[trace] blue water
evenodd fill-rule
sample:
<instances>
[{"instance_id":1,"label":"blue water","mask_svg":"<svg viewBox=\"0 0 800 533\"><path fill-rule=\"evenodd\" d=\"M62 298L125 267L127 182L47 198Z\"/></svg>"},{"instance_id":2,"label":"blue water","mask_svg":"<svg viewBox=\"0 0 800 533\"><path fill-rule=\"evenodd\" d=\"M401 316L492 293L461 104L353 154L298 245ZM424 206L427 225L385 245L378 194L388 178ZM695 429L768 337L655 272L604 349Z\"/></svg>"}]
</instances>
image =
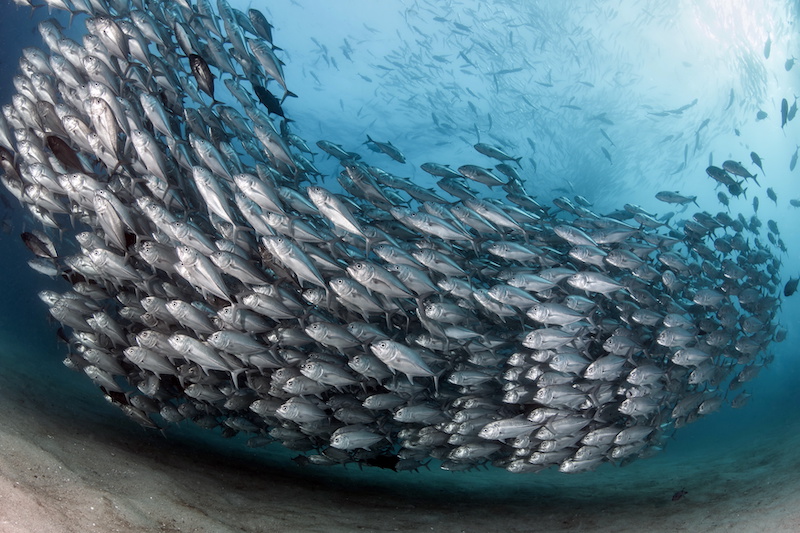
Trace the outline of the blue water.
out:
<instances>
[{"instance_id":1,"label":"blue water","mask_svg":"<svg viewBox=\"0 0 800 533\"><path fill-rule=\"evenodd\" d=\"M731 212L752 215L752 196L760 197L759 218L776 220L789 252L781 257L783 282L800 273L799 209L789 206L789 198L800 198L797 170L789 171L789 162L800 139L800 118L780 128L780 100L800 95L800 65L786 71L785 60L800 53L796 31L800 2L720 2L595 2L576 2L560 9L555 2L493 2L490 7L473 1L444 8L445 3L349 2L271 2L266 13L275 26L275 41L284 51L287 84L300 97L284 104L298 134L310 143L323 138L361 152L368 161L430 187L429 177L417 167L425 160L457 165L484 160L470 146L479 140L505 146L521 157L528 190L545 202L561 194L559 187L587 197L601 213L631 202L660 213L673 209L653 198L660 189L696 195L701 208L713 213L723 209L704 167L734 158L755 172L749 155L752 150L762 155L766 176L758 171L761 189L750 183L746 199L731 199ZM243 448L244 437L228 440L188 427L168 428L169 441L133 428L130 433L147 445L208 451L298 478L294 483L345 491L353 486L423 490L424 497L496 498L508 503L553 493L583 499L617 494L614 480L654 480L679 464L693 466L722 454L748 460L736 452L769 441L771 452L797 455L770 438L784 439L787 429L800 427L800 351L800 295L783 300L779 317L788 334L784 343L771 345L776 360L745 387L754 397L739 411L729 407L680 430L661 455L620 468L606 464L593 473L570 477L554 472L518 477L499 470L458 475L441 472L403 473L337 468L325 470L300 469L287 459L295 455L276 446L256 451ZM8 232L0 233L0 270L4 277L4 297L0 299L0 367L5 375L16 375L20 392L48 400L52 407L41 416L56 416L60 396L81 398L90 414L73 414L76 424L89 424L97 416L116 421L112 431L131 425L85 378L60 364L67 350L55 337L56 327L35 292L59 285L30 270L25 263L30 256L18 235L32 226L15 209L0 208ZM35 24L49 14L11 6L0 19L0 102L8 102L14 90L11 81L22 46L40 46ZM401 165L361 147L366 135L398 145L412 164ZM316 164L326 175L334 175L335 163L317 157ZM780 199L776 205L767 199L764 189L772 186ZM679 114L657 115L694 102L698 102ZM771 39L770 58L765 58L764 43ZM756 120L758 110L767 111L767 119ZM458 29L457 22L474 28L469 32ZM502 487L488 495L487 486Z\"/></svg>"}]
</instances>

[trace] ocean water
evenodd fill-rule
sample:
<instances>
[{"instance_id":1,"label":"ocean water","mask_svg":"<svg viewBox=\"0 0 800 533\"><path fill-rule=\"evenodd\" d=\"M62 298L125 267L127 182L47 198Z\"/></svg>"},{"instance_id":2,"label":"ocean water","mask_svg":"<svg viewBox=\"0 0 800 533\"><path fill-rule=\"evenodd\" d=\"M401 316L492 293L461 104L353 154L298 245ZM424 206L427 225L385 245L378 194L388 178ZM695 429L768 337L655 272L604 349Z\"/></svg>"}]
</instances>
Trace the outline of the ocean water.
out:
<instances>
[{"instance_id":1,"label":"ocean water","mask_svg":"<svg viewBox=\"0 0 800 533\"><path fill-rule=\"evenodd\" d=\"M757 218L777 221L787 252L781 254L781 285L800 273L800 210L788 202L800 197L797 170L789 167L800 141L797 118L781 127L781 100L800 96L800 65L787 69L787 60L800 55L797 31L800 2L577 2L558 7L554 2L280 2L261 8L272 23L289 90L299 95L284 102L295 131L310 144L324 138L360 152L369 161L427 187L435 184L418 166L424 162L490 164L471 147L478 140L499 145L520 159L527 191L548 204L554 197L582 195L601 213L632 203L658 214L681 210L655 200L655 192L669 190L696 196L700 210L725 211L704 168L732 158L758 174L760 187L748 181L746 197L730 198L730 213L753 216L753 196L760 200ZM68 351L37 292L45 288L65 290L64 284L35 273L25 265L30 255L18 235L34 226L5 191L0 261L6 295L0 301L0 427L0 531L374 531L678 531L800 531L799 380L800 296L784 298L776 320L788 331L785 342L769 345L775 360L743 387L753 396L740 410L728 406L679 430L658 455L621 466L606 463L593 472L567 476L556 471L513 475L497 468L454 473L434 469L400 473L356 466L302 467L289 459L297 455L276 445L247 449L244 435L229 439L184 423L160 432L143 430L106 402L92 382L61 364ZM9 103L22 47L42 45L35 25L50 14L8 4L1 21L0 103ZM368 136L400 147L409 163L403 165L361 146ZM337 162L319 154L314 160L334 190ZM750 162L751 150L762 156L763 173ZM778 202L767 199L766 187L774 189Z\"/></svg>"}]
</instances>

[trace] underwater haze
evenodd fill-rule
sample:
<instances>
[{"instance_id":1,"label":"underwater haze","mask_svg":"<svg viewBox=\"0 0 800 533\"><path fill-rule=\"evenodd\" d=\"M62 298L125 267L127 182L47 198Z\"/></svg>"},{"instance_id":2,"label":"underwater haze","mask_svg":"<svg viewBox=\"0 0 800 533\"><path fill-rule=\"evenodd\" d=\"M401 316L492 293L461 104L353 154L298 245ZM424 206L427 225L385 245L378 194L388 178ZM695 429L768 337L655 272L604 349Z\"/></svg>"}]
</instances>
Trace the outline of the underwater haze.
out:
<instances>
[{"instance_id":1,"label":"underwater haze","mask_svg":"<svg viewBox=\"0 0 800 533\"><path fill-rule=\"evenodd\" d=\"M512 351L541 352L528 335L547 322L509 305L472 303L467 320L428 325L419 294L374 298L386 309L376 313L320 300L296 318L348 324L363 320L386 330L384 336L412 345L409 330L435 333L457 325L461 334L516 343L496 349L504 361L479 368L460 339L403 364L378 355L378 338L368 341L388 376L368 379L347 365L358 348L321 341L306 349L344 380L309 394L279 394L270 414L224 424L221 409L173 423L156 410L140 419L128 400L146 387L144 376L116 342L105 345L126 367L111 385L86 375L77 320L55 321L39 291L67 292L76 279L56 256L57 275L46 277L27 267L33 251L19 236L43 227L6 187L1 189L0 269L6 278L0 323L0 531L21 531L787 531L800 531L800 417L798 408L800 296L785 296L784 288L800 275L800 185L796 166L800 144L800 120L794 117L800 85L799 1L750 1L402 2L279 0L263 4L230 1L234 9L260 8L270 24L286 87L262 72L263 85L281 101L285 121L272 113L275 129L304 139L314 156L291 144L287 162L265 147L274 179L305 194L307 185L319 185L359 211L353 222L294 211L288 229L302 221L348 247L350 258L379 262L361 226L389 227L372 206L336 176L356 159L443 197L447 210L478 200L508 206L509 187L547 209L527 209L542 222L488 233L451 224L465 239L408 231L394 236L405 244L429 240L478 272L471 275L477 289L493 287L502 267L521 270L518 263L487 251L494 240L536 249L537 272L549 265L607 275L617 287L592 292L566 282L540 299L569 303L565 295L584 296L602 311L584 312L578 329L562 328L587 358L580 370L558 374L578 388L587 382L584 368L611 348L588 348L605 317L631 326L633 340L662 356L665 375L652 390L652 413L623 415L622 399L644 395L621 375L608 379L618 397L601 410L600 385L575 404L504 400ZM717 238L741 234L747 253L765 252L775 269L754 284L762 298L725 328L759 341L757 353L714 357L725 374L697 385L688 374L703 364L679 364L678 346L655 341L660 329L630 325L625 296L611 297L630 277L614 264L578 260L570 245L587 246L580 233L561 240L559 231L592 216L631 224L643 235L677 238L676 250L688 264L704 262L692 246L705 241L715 262L727 256ZM487 398L482 426L492 421L528 417L537 407L555 408L553 419L584 418L583 430L645 426L654 431L627 456L605 455L575 475L561 472L581 444L539 470L530 447L468 434L458 445L423 448L405 472L402 432L435 426L440 435L463 389L464 397ZM355 423L377 443L341 449L333 443L343 424L320 430L275 413L283 403L358 399L396 387L406 404L442 408L428 423L406 423L394 412ZM4 2L0 64L0 104L11 104L23 47L47 49L36 24L54 16L65 35L81 43L88 16ZM226 236L219 222L239 190L220 178L228 197L220 208L193 187L176 188L182 212L213 239ZM221 361L194 364L197 383L245 397L256 367L224 355ZM422 163L496 168L505 155L518 180L497 169L492 186L461 173L469 198L448 194ZM223 82L233 77L212 66L215 106L182 53L175 60L202 100L179 94L187 108L231 106L249 117ZM116 249L109 230L84 212L44 231L63 255L81 253L74 234L90 229ZM275 251L274 277L309 302L312 288L328 290L334 274L302 276ZM140 270L141 277L167 284L180 276L145 265L132 245L115 253ZM742 223L738 232L724 223L695 240L685 228L720 213ZM238 301L197 289L195 298L210 315ZM492 376L490 382L459 389L449 377L469 368ZM156 399L177 407L190 396L166 378ZM99 282L115 289L136 285L137 296L162 295L145 280ZM422 203L380 182L396 206L423 212ZM687 269L678 280L698 290L708 287L709 271ZM229 138L245 169L255 164L242 133ZM138 152L123 140L116 156L132 176ZM177 162L177 151L142 117L161 150ZM693 306L692 293L689 329L715 314ZM653 368L621 348L620 366ZM337 143L351 158L328 155L317 141ZM189 122L178 112L171 124L188 142ZM206 333L167 325L164 330L208 341ZM275 425L305 433L296 439L273 437ZM662 300L650 305L635 302L664 318L670 306ZM698 412L701 397L719 400L717 412ZM649 287L658 297L674 294L658 277ZM688 415L671 414L678 403L697 397ZM450 295L433 288L425 303L450 301ZM120 318L130 339L146 327ZM297 173L301 154L320 172ZM714 179L710 167L723 168L733 187ZM475 147L479 143L503 150L494 159ZM763 331L752 332L745 318L758 315ZM133 235L139 241L158 239L147 228ZM655 197L665 191L679 193L671 204ZM254 285L224 277L231 290ZM170 180L181 171L180 163L168 163ZM89 152L72 138L72 154ZM734 161L755 177L732 171ZM430 268L435 283L449 277ZM235 212L230 226L247 226ZM766 270L742 259L738 267ZM174 284L189 293L196 283Z\"/></svg>"}]
</instances>

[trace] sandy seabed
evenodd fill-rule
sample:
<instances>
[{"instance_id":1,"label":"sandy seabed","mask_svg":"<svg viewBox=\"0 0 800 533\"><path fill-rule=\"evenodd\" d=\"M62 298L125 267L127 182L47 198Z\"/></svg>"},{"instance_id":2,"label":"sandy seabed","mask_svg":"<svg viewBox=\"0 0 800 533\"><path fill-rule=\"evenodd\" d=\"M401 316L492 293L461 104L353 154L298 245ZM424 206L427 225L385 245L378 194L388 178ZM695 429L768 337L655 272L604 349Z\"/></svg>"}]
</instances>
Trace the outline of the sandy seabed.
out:
<instances>
[{"instance_id":1,"label":"sandy seabed","mask_svg":"<svg viewBox=\"0 0 800 533\"><path fill-rule=\"evenodd\" d=\"M723 437L715 444L699 443L694 451L667 452L622 468L607 465L593 473L569 476L553 472L531 475L512 475L503 473L393 472L370 469L297 467L282 450L254 451L189 429L168 431L166 435L138 428L89 389L61 392L56 382L33 382L35 375L5 372L0 375L0 531L4 533L127 532L179 532L496 531L510 532L551 531L631 532L654 531L727 531L800 532L800 454L796 453L800 436L798 425L788 425L776 433L755 432L746 446ZM678 501L672 501L672 494L683 488L689 493ZM65 369L62 379L80 379Z\"/></svg>"}]
</instances>

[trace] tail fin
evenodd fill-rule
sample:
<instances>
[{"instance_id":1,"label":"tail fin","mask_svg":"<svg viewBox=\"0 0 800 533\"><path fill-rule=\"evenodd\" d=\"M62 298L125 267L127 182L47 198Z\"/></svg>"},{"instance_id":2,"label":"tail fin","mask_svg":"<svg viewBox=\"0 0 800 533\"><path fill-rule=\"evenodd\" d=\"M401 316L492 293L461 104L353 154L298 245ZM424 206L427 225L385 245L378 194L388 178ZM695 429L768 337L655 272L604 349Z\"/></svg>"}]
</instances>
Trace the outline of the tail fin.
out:
<instances>
[{"instance_id":1,"label":"tail fin","mask_svg":"<svg viewBox=\"0 0 800 533\"><path fill-rule=\"evenodd\" d=\"M298 95L288 90L286 90L284 95L282 99L281 98L281 103L283 103L287 97L291 97L298 98Z\"/></svg>"}]
</instances>

